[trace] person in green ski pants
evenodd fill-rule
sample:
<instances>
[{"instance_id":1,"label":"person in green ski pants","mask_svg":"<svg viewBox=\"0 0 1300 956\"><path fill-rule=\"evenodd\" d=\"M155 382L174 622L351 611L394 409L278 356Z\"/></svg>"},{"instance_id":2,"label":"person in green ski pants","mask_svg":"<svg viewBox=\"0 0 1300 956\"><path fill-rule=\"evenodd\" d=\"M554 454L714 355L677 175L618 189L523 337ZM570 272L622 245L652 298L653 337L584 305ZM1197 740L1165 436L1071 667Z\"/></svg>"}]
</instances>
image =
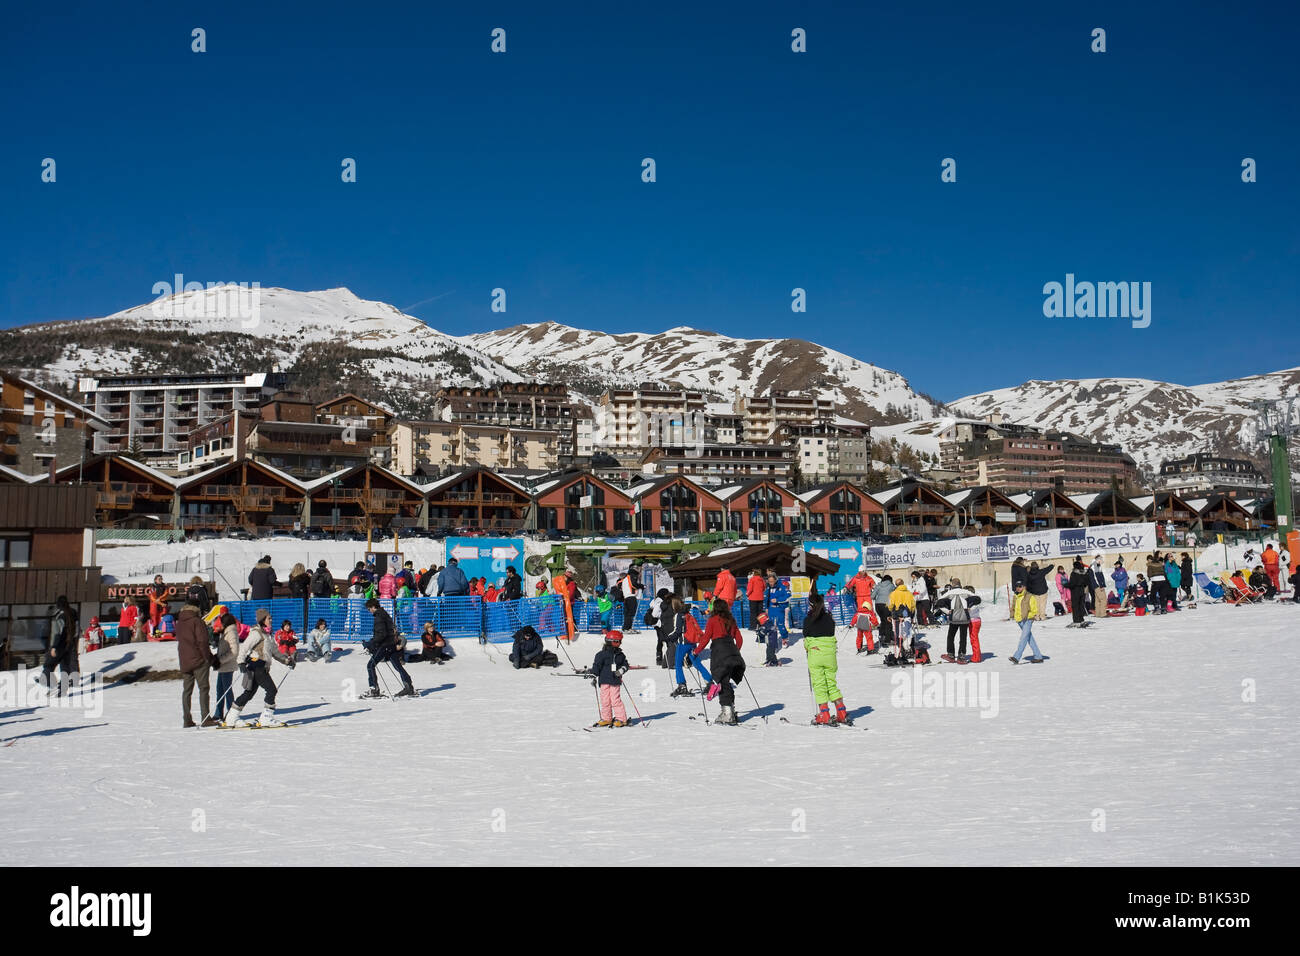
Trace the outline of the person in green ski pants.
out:
<instances>
[{"instance_id":1,"label":"person in green ski pants","mask_svg":"<svg viewBox=\"0 0 1300 956\"><path fill-rule=\"evenodd\" d=\"M837 652L836 625L820 594L815 591L808 596L808 612L803 625L804 645L807 655L810 683L818 711L812 722L817 725L852 724L836 681L837 668ZM832 701L835 707L834 717L829 711Z\"/></svg>"}]
</instances>

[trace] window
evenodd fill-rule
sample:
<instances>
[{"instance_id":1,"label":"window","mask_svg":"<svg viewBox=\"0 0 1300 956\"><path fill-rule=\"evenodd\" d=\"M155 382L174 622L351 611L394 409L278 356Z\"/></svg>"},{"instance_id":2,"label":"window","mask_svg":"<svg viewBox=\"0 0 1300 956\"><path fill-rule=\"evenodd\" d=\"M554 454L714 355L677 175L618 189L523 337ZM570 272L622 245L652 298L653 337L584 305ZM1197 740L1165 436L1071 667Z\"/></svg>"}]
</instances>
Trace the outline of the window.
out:
<instances>
[{"instance_id":1,"label":"window","mask_svg":"<svg viewBox=\"0 0 1300 956\"><path fill-rule=\"evenodd\" d=\"M29 566L31 550L31 536L0 537L0 567L24 568Z\"/></svg>"}]
</instances>

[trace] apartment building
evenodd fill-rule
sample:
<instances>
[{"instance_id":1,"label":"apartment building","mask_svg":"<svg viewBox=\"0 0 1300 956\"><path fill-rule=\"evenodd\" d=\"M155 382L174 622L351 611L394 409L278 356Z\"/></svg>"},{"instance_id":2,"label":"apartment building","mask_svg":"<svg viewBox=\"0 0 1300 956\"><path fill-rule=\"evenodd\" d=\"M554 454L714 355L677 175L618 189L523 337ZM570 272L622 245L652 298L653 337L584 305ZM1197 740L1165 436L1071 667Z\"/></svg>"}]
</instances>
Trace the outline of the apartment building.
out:
<instances>
[{"instance_id":1,"label":"apartment building","mask_svg":"<svg viewBox=\"0 0 1300 956\"><path fill-rule=\"evenodd\" d=\"M1271 481L1263 475L1251 461L1244 459L1227 458L1206 453L1196 453L1185 457L1162 462L1156 482L1157 489L1181 495L1202 495L1217 491L1236 497L1266 496L1271 493Z\"/></svg>"},{"instance_id":2,"label":"apartment building","mask_svg":"<svg viewBox=\"0 0 1300 956\"><path fill-rule=\"evenodd\" d=\"M78 386L85 406L108 423L108 428L95 435L92 450L96 453L130 453L146 464L163 468L174 468L178 454L188 450L191 430L237 411L253 411L285 386L288 377L282 372L227 375L215 374L118 376L80 379Z\"/></svg>"},{"instance_id":3,"label":"apartment building","mask_svg":"<svg viewBox=\"0 0 1300 956\"><path fill-rule=\"evenodd\" d=\"M480 465L488 468L552 471L560 467L560 450L564 433L553 430L441 421L395 421L388 428L391 469L402 475L437 474L449 469L462 469Z\"/></svg>"},{"instance_id":4,"label":"apartment building","mask_svg":"<svg viewBox=\"0 0 1300 956\"><path fill-rule=\"evenodd\" d=\"M602 394L598 400L595 416L595 447L599 450L646 449L658 444L687 444L703 439L698 430L704 427L710 402L705 393L682 389L668 389L653 385L644 385L638 388L612 389Z\"/></svg>"},{"instance_id":5,"label":"apartment building","mask_svg":"<svg viewBox=\"0 0 1300 956\"><path fill-rule=\"evenodd\" d=\"M706 444L699 446L673 445L649 449L641 459L641 473L652 475L689 475L703 485L733 484L738 480L766 478L786 480L792 474L794 463L794 452L788 445L729 444Z\"/></svg>"},{"instance_id":6,"label":"apartment building","mask_svg":"<svg viewBox=\"0 0 1300 956\"><path fill-rule=\"evenodd\" d=\"M354 427L354 431L364 429L369 436L371 454L370 460L378 464L387 464L390 451L387 436L388 426L398 417L393 410L377 403L368 401L352 393L345 393L315 406L315 421L323 423Z\"/></svg>"},{"instance_id":7,"label":"apartment building","mask_svg":"<svg viewBox=\"0 0 1300 956\"><path fill-rule=\"evenodd\" d=\"M446 387L435 393L435 417L445 422L472 425L501 426L512 429L556 433L556 453L567 461L578 455L577 426L579 421L591 418L584 404L572 400L568 387L563 383L503 383L488 387Z\"/></svg>"},{"instance_id":8,"label":"apartment building","mask_svg":"<svg viewBox=\"0 0 1300 956\"><path fill-rule=\"evenodd\" d=\"M813 425L833 420L836 414L834 402L814 394L799 391L781 390L769 390L766 394L739 398L737 408L742 417L742 441L760 443L772 441L777 430L783 426L797 427Z\"/></svg>"},{"instance_id":9,"label":"apartment building","mask_svg":"<svg viewBox=\"0 0 1300 956\"><path fill-rule=\"evenodd\" d=\"M0 389L3 410L0 414L0 465L30 475L45 473L53 466L58 467L90 456L95 436L109 430L109 423L91 410L33 383L0 371Z\"/></svg>"}]
</instances>

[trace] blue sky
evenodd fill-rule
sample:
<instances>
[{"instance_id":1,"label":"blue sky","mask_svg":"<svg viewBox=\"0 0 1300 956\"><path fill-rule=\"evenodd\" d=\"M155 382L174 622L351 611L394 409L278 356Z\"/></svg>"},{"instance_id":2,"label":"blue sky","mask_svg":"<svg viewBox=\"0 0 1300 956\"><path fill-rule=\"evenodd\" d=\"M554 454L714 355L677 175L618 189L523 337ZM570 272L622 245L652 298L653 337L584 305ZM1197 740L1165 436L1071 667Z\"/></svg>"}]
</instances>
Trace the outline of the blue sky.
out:
<instances>
[{"instance_id":1,"label":"blue sky","mask_svg":"<svg viewBox=\"0 0 1300 956\"><path fill-rule=\"evenodd\" d=\"M940 400L1036 378L1136 375L1191 384L1300 365L1300 194L1295 5L1166 3L844 4L321 4L302 9L280 3L65 5L57 18L28 4L8 11L0 58L5 130L0 159L0 325L100 315L149 301L153 284L173 276L307 289L341 286L396 305L455 335L543 319L612 331L658 331L683 324L741 336L799 335L899 371ZM1152 326L1140 331L1122 319L1044 319L1042 286L1070 272L1082 280L1152 282ZM1257 159L1259 182L1241 183L1241 158ZM791 288L807 289L808 313L790 312ZM507 289L508 313L489 311L492 288ZM507 29L507 53L489 52L492 28ZM191 28L207 30L207 53L190 53ZM790 52L792 28L807 29L808 53ZM1090 52L1092 28L1107 29L1107 53ZM357 183L340 182L342 158L357 159ZM57 160L57 183L40 182L42 158ZM957 160L957 183L940 182L942 158ZM658 182L641 182L641 158L656 159Z\"/></svg>"}]
</instances>

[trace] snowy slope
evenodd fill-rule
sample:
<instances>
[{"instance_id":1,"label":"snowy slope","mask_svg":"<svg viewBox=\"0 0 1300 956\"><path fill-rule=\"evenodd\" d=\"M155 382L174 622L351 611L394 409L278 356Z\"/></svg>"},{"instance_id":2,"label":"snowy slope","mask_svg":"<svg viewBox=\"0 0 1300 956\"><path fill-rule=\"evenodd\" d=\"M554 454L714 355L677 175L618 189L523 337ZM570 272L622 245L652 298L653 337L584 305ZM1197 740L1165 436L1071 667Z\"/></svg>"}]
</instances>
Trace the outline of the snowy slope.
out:
<instances>
[{"instance_id":1,"label":"snowy slope","mask_svg":"<svg viewBox=\"0 0 1300 956\"><path fill-rule=\"evenodd\" d=\"M1297 400L1300 396L1300 367L1229 381L1188 387L1144 379L1111 378L1030 382L961 398L948 404L957 412L977 418L999 411L1007 420L1055 428L1121 444L1145 469L1157 470L1162 460L1208 450L1240 457L1256 456L1262 451L1257 424L1258 413L1249 404L1254 401Z\"/></svg>"},{"instance_id":2,"label":"snowy slope","mask_svg":"<svg viewBox=\"0 0 1300 956\"><path fill-rule=\"evenodd\" d=\"M729 401L738 393L751 396L772 389L816 391L844 406L843 415L866 422L900 421L933 415L940 410L928 399L915 393L902 375L802 339L742 339L680 326L660 333L607 334L544 321L463 337L462 342L521 372L537 377L585 384L592 395L604 387L655 383L709 391Z\"/></svg>"},{"instance_id":3,"label":"snowy slope","mask_svg":"<svg viewBox=\"0 0 1300 956\"><path fill-rule=\"evenodd\" d=\"M282 685L278 715L300 726L278 731L182 730L178 680L113 684L104 691L99 715L9 701L0 708L0 769L12 804L42 811L10 815L9 859L37 865L423 864L857 864L1293 865L1300 863L1298 697L1288 690L1300 676L1295 606L1204 607L1165 617L1105 620L1084 635L1053 622L1036 627L1047 664L1010 666L1016 631L999 613L986 613L981 643L992 658L977 666L938 665L917 676L984 673L997 709L900 705L925 701L875 657L854 657L841 639L839 680L857 728L812 729L802 647L783 652L793 667L759 668L763 647L746 640L750 683L770 721L764 725L745 686L739 690L740 727L704 726L698 699L671 699L667 671L631 672L645 726L592 732L594 693L584 680L510 668L500 648L457 641L453 663L411 665L420 700L359 702L353 692L365 684L363 655L351 648L332 664L302 662ZM116 674L175 667L175 645L133 644L88 654L84 669ZM654 639L648 632L626 641L632 662L652 662ZM598 648L584 637L571 650L584 666ZM1250 642L1250 654L1224 648L1230 634ZM1257 697L1243 701L1246 679L1257 680ZM1152 666L1128 666L1135 646Z\"/></svg>"}]
</instances>

